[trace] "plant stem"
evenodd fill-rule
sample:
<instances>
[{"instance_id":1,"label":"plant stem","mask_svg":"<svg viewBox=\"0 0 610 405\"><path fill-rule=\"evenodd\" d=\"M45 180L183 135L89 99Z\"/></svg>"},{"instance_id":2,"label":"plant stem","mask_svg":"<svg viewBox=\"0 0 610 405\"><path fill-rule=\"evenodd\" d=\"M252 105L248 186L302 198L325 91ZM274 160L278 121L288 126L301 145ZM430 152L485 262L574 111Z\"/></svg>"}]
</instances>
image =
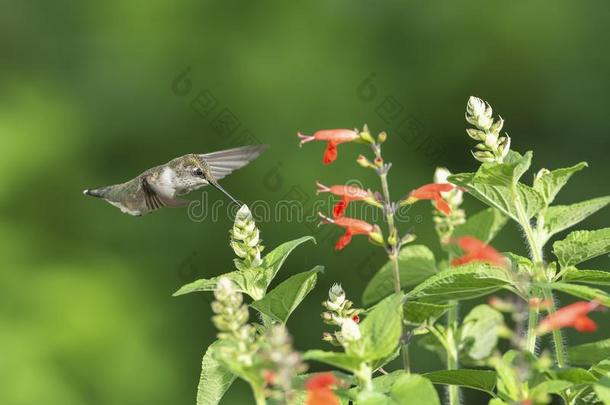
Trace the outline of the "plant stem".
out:
<instances>
[{"instance_id":1,"label":"plant stem","mask_svg":"<svg viewBox=\"0 0 610 405\"><path fill-rule=\"evenodd\" d=\"M559 368L567 367L567 361L566 361L564 344L562 334L560 329L555 329L552 333L555 352L556 363ZM550 315L554 314L556 311L555 301L552 292L548 289L543 289L544 298L549 300L551 304L548 311Z\"/></svg>"},{"instance_id":2,"label":"plant stem","mask_svg":"<svg viewBox=\"0 0 610 405\"><path fill-rule=\"evenodd\" d=\"M395 225L393 207L392 208L387 178L387 170L379 173L384 199L384 210L388 225L390 245L388 257L392 263L394 282L394 289L395 293L400 293L402 289L400 279L400 269L398 260L398 256L400 248L400 244L398 241L398 232ZM410 374L410 359L408 351L408 344L405 340L408 332L404 319L404 312L401 308L401 317L402 333L400 347L404 371ZM374 151L379 158L381 153L379 146Z\"/></svg>"},{"instance_id":3,"label":"plant stem","mask_svg":"<svg viewBox=\"0 0 610 405\"><path fill-rule=\"evenodd\" d=\"M542 247L539 242L528 218L520 198L519 197L515 187L513 187L513 196L514 198L520 225L522 228L525 234L530 252L530 257L535 266L535 271L540 270L544 271L544 264ZM526 350L535 355L536 342L537 340L536 330L538 322L539 314L538 308L530 308L528 314L528 325L526 341ZM535 297L541 294L536 291L530 291L530 297Z\"/></svg>"},{"instance_id":4,"label":"plant stem","mask_svg":"<svg viewBox=\"0 0 610 405\"><path fill-rule=\"evenodd\" d=\"M526 350L531 353L535 353L536 345L537 338L536 331L539 315L539 311L537 306L534 306L529 309L528 316L527 340L526 343Z\"/></svg>"},{"instance_id":5,"label":"plant stem","mask_svg":"<svg viewBox=\"0 0 610 405\"><path fill-rule=\"evenodd\" d=\"M263 388L252 385L252 389L254 394L255 400L256 405L267 405L264 389L261 389Z\"/></svg>"},{"instance_id":6,"label":"plant stem","mask_svg":"<svg viewBox=\"0 0 610 405\"><path fill-rule=\"evenodd\" d=\"M451 307L448 312L447 319L447 347L446 354L447 370L457 370L459 366L458 357L458 350L455 333L457 329L458 313L458 305L457 301L450 301ZM449 385L449 405L460 405L460 394L459 387L455 385Z\"/></svg>"}]
</instances>

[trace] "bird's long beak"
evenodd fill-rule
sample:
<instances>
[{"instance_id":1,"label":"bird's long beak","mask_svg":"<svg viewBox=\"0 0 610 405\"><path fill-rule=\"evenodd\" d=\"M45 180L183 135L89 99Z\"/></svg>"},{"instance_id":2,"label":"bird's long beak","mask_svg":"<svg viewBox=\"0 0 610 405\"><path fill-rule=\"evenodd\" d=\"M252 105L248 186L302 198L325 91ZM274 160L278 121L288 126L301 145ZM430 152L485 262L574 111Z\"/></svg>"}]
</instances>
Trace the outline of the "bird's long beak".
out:
<instances>
[{"instance_id":1,"label":"bird's long beak","mask_svg":"<svg viewBox=\"0 0 610 405\"><path fill-rule=\"evenodd\" d=\"M215 182L210 182L210 184L223 193L236 204L237 204L240 208L242 204L238 201L232 196L223 188L217 183Z\"/></svg>"}]
</instances>

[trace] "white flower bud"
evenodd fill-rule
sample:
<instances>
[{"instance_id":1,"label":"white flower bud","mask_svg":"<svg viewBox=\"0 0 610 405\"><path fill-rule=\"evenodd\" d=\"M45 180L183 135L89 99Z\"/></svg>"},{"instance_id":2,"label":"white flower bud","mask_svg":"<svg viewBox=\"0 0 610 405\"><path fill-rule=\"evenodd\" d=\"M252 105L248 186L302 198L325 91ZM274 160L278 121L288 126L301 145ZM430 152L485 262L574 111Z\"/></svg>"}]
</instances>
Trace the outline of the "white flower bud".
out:
<instances>
[{"instance_id":1,"label":"white flower bud","mask_svg":"<svg viewBox=\"0 0 610 405\"><path fill-rule=\"evenodd\" d=\"M344 318L342 322L341 329L341 335L344 341L349 342L353 342L357 341L361 339L361 332L357 323L349 318Z\"/></svg>"},{"instance_id":2,"label":"white flower bud","mask_svg":"<svg viewBox=\"0 0 610 405\"><path fill-rule=\"evenodd\" d=\"M473 125L478 128L485 131L489 130L493 123L492 115L493 111L490 105L479 98L471 96L468 101L466 115L466 120Z\"/></svg>"},{"instance_id":3,"label":"white flower bud","mask_svg":"<svg viewBox=\"0 0 610 405\"><path fill-rule=\"evenodd\" d=\"M329 301L333 304L339 307L342 305L345 300L345 292L341 286L340 284L336 283L330 288L329 293Z\"/></svg>"}]
</instances>

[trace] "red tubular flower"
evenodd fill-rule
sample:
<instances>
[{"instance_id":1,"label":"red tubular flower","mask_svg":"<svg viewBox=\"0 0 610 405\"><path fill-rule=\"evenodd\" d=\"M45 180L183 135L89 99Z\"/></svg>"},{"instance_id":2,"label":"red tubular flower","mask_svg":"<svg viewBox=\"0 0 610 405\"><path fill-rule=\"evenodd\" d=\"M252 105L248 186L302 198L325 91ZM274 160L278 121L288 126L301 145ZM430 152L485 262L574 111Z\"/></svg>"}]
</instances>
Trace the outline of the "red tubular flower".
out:
<instances>
[{"instance_id":1,"label":"red tubular flower","mask_svg":"<svg viewBox=\"0 0 610 405\"><path fill-rule=\"evenodd\" d=\"M338 382L337 378L331 373L320 373L310 377L306 384L307 396L305 403L307 405L339 405L340 403L339 399L332 391L331 386L336 386Z\"/></svg>"},{"instance_id":2,"label":"red tubular flower","mask_svg":"<svg viewBox=\"0 0 610 405\"><path fill-rule=\"evenodd\" d=\"M470 236L463 236L458 239L457 243L464 253L462 256L452 260L451 264L454 266L458 266L477 261L480 262L484 262L497 267L505 267L505 262L504 258L497 250L474 237Z\"/></svg>"},{"instance_id":3,"label":"red tubular flower","mask_svg":"<svg viewBox=\"0 0 610 405\"><path fill-rule=\"evenodd\" d=\"M317 182L317 194L324 192L329 192L342 198L333 208L333 217L337 218L343 216L344 212L351 201L355 201L364 200L370 197L370 192L367 191L354 186L344 185L335 185L327 187Z\"/></svg>"},{"instance_id":4,"label":"red tubular flower","mask_svg":"<svg viewBox=\"0 0 610 405\"><path fill-rule=\"evenodd\" d=\"M587 317L588 313L598 308L601 305L596 301L586 302L588 301L580 301L564 307L560 309L556 312L548 316L543 320L540 323L537 330L538 334L543 334L558 329L566 327L573 327L580 332L592 332L597 330L597 325L593 320Z\"/></svg>"},{"instance_id":5,"label":"red tubular flower","mask_svg":"<svg viewBox=\"0 0 610 405\"><path fill-rule=\"evenodd\" d=\"M442 196L441 193L453 190L456 186L449 183L431 183L414 190L410 193L405 203L411 204L419 200L425 199L426 200L431 200L435 202L436 209L442 212L446 215L450 215L452 211L449 205Z\"/></svg>"},{"instance_id":6,"label":"red tubular flower","mask_svg":"<svg viewBox=\"0 0 610 405\"><path fill-rule=\"evenodd\" d=\"M344 235L340 237L335 246L335 250L341 250L350 243L353 235L366 235L371 239L379 243L383 243L383 238L380 230L378 226L370 224L364 221L347 217L340 217L333 219L324 216L321 213L322 223L333 223L345 229Z\"/></svg>"},{"instance_id":7,"label":"red tubular flower","mask_svg":"<svg viewBox=\"0 0 610 405\"><path fill-rule=\"evenodd\" d=\"M352 142L360 137L359 133L353 130L345 129L334 129L330 130L320 130L309 136L305 135L300 132L297 134L300 139L300 147L305 143L315 140L327 142L327 148L324 155L323 163L327 165L334 161L337 156L337 145L348 142Z\"/></svg>"}]
</instances>

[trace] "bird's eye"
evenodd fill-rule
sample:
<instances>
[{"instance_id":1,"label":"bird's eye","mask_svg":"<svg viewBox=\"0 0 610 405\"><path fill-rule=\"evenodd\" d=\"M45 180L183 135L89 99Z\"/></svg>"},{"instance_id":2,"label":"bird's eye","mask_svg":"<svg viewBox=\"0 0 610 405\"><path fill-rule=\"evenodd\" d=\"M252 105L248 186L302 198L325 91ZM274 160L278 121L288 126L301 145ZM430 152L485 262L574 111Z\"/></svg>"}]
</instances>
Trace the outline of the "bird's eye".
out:
<instances>
[{"instance_id":1,"label":"bird's eye","mask_svg":"<svg viewBox=\"0 0 610 405\"><path fill-rule=\"evenodd\" d=\"M197 168L193 170L193 175L196 176L203 176L203 172L202 169L198 168Z\"/></svg>"}]
</instances>

